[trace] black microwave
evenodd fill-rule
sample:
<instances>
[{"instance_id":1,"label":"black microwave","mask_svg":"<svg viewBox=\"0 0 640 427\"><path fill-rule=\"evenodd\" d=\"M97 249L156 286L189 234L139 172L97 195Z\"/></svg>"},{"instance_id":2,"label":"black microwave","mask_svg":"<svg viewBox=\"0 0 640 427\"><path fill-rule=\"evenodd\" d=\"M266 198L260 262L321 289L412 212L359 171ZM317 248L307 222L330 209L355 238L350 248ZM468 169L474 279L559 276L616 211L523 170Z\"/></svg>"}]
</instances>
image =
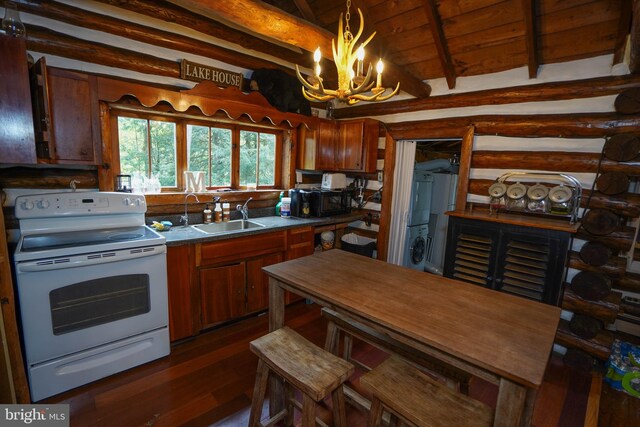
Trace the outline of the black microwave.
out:
<instances>
[{"instance_id":1,"label":"black microwave","mask_svg":"<svg viewBox=\"0 0 640 427\"><path fill-rule=\"evenodd\" d=\"M310 206L311 216L320 217L324 217L350 213L351 209L351 192L344 190L312 190L311 193Z\"/></svg>"}]
</instances>

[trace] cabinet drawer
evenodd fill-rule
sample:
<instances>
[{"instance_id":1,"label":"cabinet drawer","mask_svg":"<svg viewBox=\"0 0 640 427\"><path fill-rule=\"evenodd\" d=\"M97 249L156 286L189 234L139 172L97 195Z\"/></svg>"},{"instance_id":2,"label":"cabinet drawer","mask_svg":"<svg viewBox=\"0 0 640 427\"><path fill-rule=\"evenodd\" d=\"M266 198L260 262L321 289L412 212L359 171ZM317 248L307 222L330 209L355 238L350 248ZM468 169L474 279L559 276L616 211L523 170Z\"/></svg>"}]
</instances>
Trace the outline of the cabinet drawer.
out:
<instances>
[{"instance_id":1,"label":"cabinet drawer","mask_svg":"<svg viewBox=\"0 0 640 427\"><path fill-rule=\"evenodd\" d=\"M309 226L310 227L304 227L293 229L288 231L288 247L290 248L293 246L303 243L309 243L313 244L314 235L314 231L313 227Z\"/></svg>"},{"instance_id":2,"label":"cabinet drawer","mask_svg":"<svg viewBox=\"0 0 640 427\"><path fill-rule=\"evenodd\" d=\"M286 231L280 231L271 233L261 234L229 239L219 242L200 244L200 256L197 261L198 266L205 265L209 265L237 260L243 260L255 256L286 250Z\"/></svg>"}]
</instances>

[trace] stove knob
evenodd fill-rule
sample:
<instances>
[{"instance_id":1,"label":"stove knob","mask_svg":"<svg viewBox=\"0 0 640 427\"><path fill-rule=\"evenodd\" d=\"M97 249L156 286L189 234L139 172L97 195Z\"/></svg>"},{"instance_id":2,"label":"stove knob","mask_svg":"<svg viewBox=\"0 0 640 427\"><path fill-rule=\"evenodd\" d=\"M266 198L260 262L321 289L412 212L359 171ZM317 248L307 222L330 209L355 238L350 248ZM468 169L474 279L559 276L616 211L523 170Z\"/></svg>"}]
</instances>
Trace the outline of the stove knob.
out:
<instances>
[{"instance_id":1,"label":"stove knob","mask_svg":"<svg viewBox=\"0 0 640 427\"><path fill-rule=\"evenodd\" d=\"M137 198L135 201L135 205L139 207L144 205L144 200L140 198Z\"/></svg>"},{"instance_id":2,"label":"stove knob","mask_svg":"<svg viewBox=\"0 0 640 427\"><path fill-rule=\"evenodd\" d=\"M22 206L22 209L27 211L32 209L34 208L34 204L32 201L28 200L27 200L23 202L21 206Z\"/></svg>"},{"instance_id":3,"label":"stove knob","mask_svg":"<svg viewBox=\"0 0 640 427\"><path fill-rule=\"evenodd\" d=\"M38 208L42 209L46 209L50 206L50 202L46 199L44 199L37 202L37 204Z\"/></svg>"},{"instance_id":4,"label":"stove knob","mask_svg":"<svg viewBox=\"0 0 640 427\"><path fill-rule=\"evenodd\" d=\"M130 206L132 204L131 199L127 197L123 199L123 204L126 206Z\"/></svg>"}]
</instances>

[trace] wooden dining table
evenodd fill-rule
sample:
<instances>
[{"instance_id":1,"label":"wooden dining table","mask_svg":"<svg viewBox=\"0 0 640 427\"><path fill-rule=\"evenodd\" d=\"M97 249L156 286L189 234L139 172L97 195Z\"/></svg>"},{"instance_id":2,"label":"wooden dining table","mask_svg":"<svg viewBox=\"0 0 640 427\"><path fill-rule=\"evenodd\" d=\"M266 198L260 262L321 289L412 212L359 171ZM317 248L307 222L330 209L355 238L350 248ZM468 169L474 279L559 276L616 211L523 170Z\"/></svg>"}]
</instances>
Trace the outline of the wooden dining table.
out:
<instances>
[{"instance_id":1,"label":"wooden dining table","mask_svg":"<svg viewBox=\"0 0 640 427\"><path fill-rule=\"evenodd\" d=\"M499 386L494 418L494 426L530 426L537 390L542 383L560 317L559 308L455 280L398 266L340 250L334 249L262 268L269 277L269 331L283 327L285 318L285 290L295 293L364 324L446 364L459 368L473 375ZM282 404L282 385L275 382L270 389L271 412L277 412Z\"/></svg>"}]
</instances>

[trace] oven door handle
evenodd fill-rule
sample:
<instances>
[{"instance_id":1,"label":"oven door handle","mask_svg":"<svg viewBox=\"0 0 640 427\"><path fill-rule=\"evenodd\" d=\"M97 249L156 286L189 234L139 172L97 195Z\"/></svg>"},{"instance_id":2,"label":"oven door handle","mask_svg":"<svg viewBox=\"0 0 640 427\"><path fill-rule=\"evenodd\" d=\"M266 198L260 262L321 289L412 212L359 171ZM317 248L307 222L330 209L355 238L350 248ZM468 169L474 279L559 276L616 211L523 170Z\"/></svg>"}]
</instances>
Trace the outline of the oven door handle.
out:
<instances>
[{"instance_id":1,"label":"oven door handle","mask_svg":"<svg viewBox=\"0 0 640 427\"><path fill-rule=\"evenodd\" d=\"M71 268L109 263L151 256L162 254L166 253L166 245L155 246L123 250L109 251L104 252L47 259L43 259L35 261L21 262L16 263L16 270L21 273L26 272L35 272Z\"/></svg>"}]
</instances>

